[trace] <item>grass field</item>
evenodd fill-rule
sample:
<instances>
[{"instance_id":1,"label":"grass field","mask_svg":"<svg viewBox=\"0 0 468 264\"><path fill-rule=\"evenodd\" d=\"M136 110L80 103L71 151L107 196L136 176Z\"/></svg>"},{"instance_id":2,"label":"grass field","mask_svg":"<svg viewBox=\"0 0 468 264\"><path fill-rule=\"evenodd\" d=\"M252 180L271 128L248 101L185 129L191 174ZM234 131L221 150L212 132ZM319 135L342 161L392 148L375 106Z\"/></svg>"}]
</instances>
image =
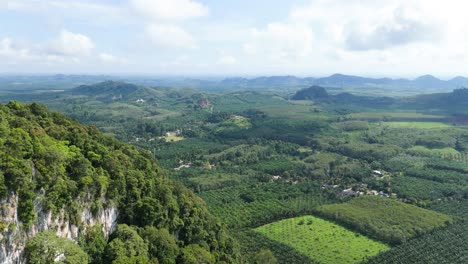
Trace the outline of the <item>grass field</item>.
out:
<instances>
[{"instance_id":1,"label":"grass field","mask_svg":"<svg viewBox=\"0 0 468 264\"><path fill-rule=\"evenodd\" d=\"M198 186L199 189L204 190L223 188L229 186L237 185L249 176L230 173L216 173L214 174L202 174L197 177L189 178L189 182Z\"/></svg>"},{"instance_id":2,"label":"grass field","mask_svg":"<svg viewBox=\"0 0 468 264\"><path fill-rule=\"evenodd\" d=\"M184 137L173 135L169 135L171 136L166 136L163 138L167 141L165 142L174 142L181 141L185 139Z\"/></svg>"},{"instance_id":3,"label":"grass field","mask_svg":"<svg viewBox=\"0 0 468 264\"><path fill-rule=\"evenodd\" d=\"M298 152L302 153L306 153L313 152L313 150L309 147L302 147L302 146L298 148Z\"/></svg>"},{"instance_id":4,"label":"grass field","mask_svg":"<svg viewBox=\"0 0 468 264\"><path fill-rule=\"evenodd\" d=\"M350 119L361 120L377 121L382 120L399 121L403 120L412 121L441 121L446 119L446 116L436 115L429 115L420 113L408 112L357 112L359 113L354 113L346 115L346 118Z\"/></svg>"},{"instance_id":5,"label":"grass field","mask_svg":"<svg viewBox=\"0 0 468 264\"><path fill-rule=\"evenodd\" d=\"M394 128L405 128L424 129L438 129L452 127L448 124L439 122L385 122L381 125L388 126Z\"/></svg>"},{"instance_id":6,"label":"grass field","mask_svg":"<svg viewBox=\"0 0 468 264\"><path fill-rule=\"evenodd\" d=\"M259 110L264 111L268 115L272 117L279 118L285 118L295 120L325 120L329 118L329 115L321 111L321 109L319 106L298 104L294 104L290 103L291 104L275 105L266 105L258 107Z\"/></svg>"},{"instance_id":7,"label":"grass field","mask_svg":"<svg viewBox=\"0 0 468 264\"><path fill-rule=\"evenodd\" d=\"M423 146L415 146L408 149L408 152L416 156L435 156L439 157L444 156L454 156L462 154L456 150L452 148L432 149L427 148Z\"/></svg>"},{"instance_id":8,"label":"grass field","mask_svg":"<svg viewBox=\"0 0 468 264\"><path fill-rule=\"evenodd\" d=\"M252 127L252 125L249 119L245 117L241 116L233 115L227 120L219 124L215 129L216 132L231 131L241 130L248 129Z\"/></svg>"},{"instance_id":9,"label":"grass field","mask_svg":"<svg viewBox=\"0 0 468 264\"><path fill-rule=\"evenodd\" d=\"M376 255L381 252L390 249L387 245L373 240L328 221L312 216L302 216L300 217L292 218L279 221L256 228L255 231L261 233L269 238L287 245L308 256L319 263L331 263L335 264L344 263L356 263L360 262L368 257Z\"/></svg>"}]
</instances>

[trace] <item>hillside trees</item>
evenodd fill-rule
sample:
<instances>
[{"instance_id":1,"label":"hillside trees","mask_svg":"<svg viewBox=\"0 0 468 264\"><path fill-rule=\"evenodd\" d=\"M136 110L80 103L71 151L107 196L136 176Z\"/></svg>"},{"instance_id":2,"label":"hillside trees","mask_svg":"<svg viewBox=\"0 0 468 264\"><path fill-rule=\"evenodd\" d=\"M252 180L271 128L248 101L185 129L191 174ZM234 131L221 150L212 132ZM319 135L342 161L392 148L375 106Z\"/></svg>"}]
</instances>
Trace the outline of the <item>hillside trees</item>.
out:
<instances>
[{"instance_id":1,"label":"hillside trees","mask_svg":"<svg viewBox=\"0 0 468 264\"><path fill-rule=\"evenodd\" d=\"M26 248L28 263L35 264L57 263L78 264L88 263L88 255L76 244L72 241L62 238L56 236L53 232L48 231L40 233L27 242Z\"/></svg>"},{"instance_id":2,"label":"hillside trees","mask_svg":"<svg viewBox=\"0 0 468 264\"><path fill-rule=\"evenodd\" d=\"M33 201L40 195L44 208L51 211L53 215L62 214L74 224L79 224L79 215L84 206L90 205L92 211L95 215L107 206L116 205L120 212L119 223L128 225L121 225L107 246L103 256L103 242L92 243L90 238L94 237L102 242L95 230L85 234L81 245L96 263L117 259L122 262L129 261L137 262L146 261L143 256L152 261L168 257L171 261L179 258L183 249L189 245L196 245L208 252L214 261L236 262L238 255L235 243L226 232L225 227L209 214L203 201L183 186L168 180L150 153L119 142L112 138L104 136L94 127L84 126L60 114L48 111L42 106L35 104L29 105L12 102L6 105L0 105L0 132L2 136L0 140L0 194L4 197L10 193L17 193L19 202L18 207L19 219L27 226L35 221L35 210ZM152 235L143 232L144 239L137 233L138 228L147 228ZM154 243L161 244L161 253L148 245ZM158 232L150 232L151 227L157 228Z\"/></svg>"}]
</instances>

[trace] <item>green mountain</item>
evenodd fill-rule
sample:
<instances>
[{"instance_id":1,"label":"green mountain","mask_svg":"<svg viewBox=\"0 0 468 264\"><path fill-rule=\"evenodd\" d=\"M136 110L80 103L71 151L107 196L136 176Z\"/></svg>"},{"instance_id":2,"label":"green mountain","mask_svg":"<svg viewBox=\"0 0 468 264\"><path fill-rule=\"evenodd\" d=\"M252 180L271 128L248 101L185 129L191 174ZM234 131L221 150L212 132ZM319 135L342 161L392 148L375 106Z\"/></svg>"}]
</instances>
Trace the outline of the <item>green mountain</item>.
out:
<instances>
[{"instance_id":1,"label":"green mountain","mask_svg":"<svg viewBox=\"0 0 468 264\"><path fill-rule=\"evenodd\" d=\"M194 263L237 262L238 252L234 242L227 233L223 225L208 213L205 203L182 185L168 180L150 153L103 135L95 127L85 126L58 113L52 112L37 103L23 104L14 101L0 106L0 195L2 199L2 210L0 216L0 231L3 238L0 244L0 258L12 264L26 257L30 263L49 263L58 259L67 263L80 263L87 259L92 263ZM65 241L69 240L77 241L79 247Z\"/></svg>"},{"instance_id":2,"label":"green mountain","mask_svg":"<svg viewBox=\"0 0 468 264\"><path fill-rule=\"evenodd\" d=\"M434 106L434 104L437 106L451 106L455 105L466 104L468 97L468 89L466 88L454 89L452 93L440 93L424 95L417 96L413 98L413 102L417 103L430 105Z\"/></svg>"},{"instance_id":3,"label":"green mountain","mask_svg":"<svg viewBox=\"0 0 468 264\"><path fill-rule=\"evenodd\" d=\"M292 96L291 100L312 100L316 102L328 103L332 105L345 105L343 104L349 105L351 104L361 106L373 107L378 106L390 105L396 102L396 100L392 98L388 97L379 97L365 96L355 95L346 92L333 95L334 94L329 94L325 88L320 86L311 86L311 87L297 91L294 96Z\"/></svg>"},{"instance_id":4,"label":"green mountain","mask_svg":"<svg viewBox=\"0 0 468 264\"><path fill-rule=\"evenodd\" d=\"M318 86L311 86L311 87L304 89L300 90L297 92L295 94L291 99L294 100L306 100L321 99L325 99L329 97L329 95L325 88Z\"/></svg>"},{"instance_id":5,"label":"green mountain","mask_svg":"<svg viewBox=\"0 0 468 264\"><path fill-rule=\"evenodd\" d=\"M120 95L125 96L134 92L140 88L136 85L123 82L111 81L106 81L100 83L89 85L82 85L72 89L69 91L74 95L86 95L90 96L107 95Z\"/></svg>"},{"instance_id":6,"label":"green mountain","mask_svg":"<svg viewBox=\"0 0 468 264\"><path fill-rule=\"evenodd\" d=\"M436 111L446 113L456 117L460 117L464 120L463 123L466 123L466 119L468 118L468 110L467 106L468 96L468 88L459 88L461 89L456 89L449 93L442 93L428 94L416 96L404 99L400 103L401 107L405 108L422 109L432 109L432 111Z\"/></svg>"}]
</instances>

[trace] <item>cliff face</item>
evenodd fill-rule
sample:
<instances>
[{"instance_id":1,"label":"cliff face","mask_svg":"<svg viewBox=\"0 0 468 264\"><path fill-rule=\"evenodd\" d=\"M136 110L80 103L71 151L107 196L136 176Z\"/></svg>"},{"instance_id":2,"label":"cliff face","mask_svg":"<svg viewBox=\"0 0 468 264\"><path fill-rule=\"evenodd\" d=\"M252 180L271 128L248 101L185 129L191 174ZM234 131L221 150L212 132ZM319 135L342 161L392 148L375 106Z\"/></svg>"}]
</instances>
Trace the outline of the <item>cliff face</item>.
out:
<instances>
[{"instance_id":1,"label":"cliff face","mask_svg":"<svg viewBox=\"0 0 468 264\"><path fill-rule=\"evenodd\" d=\"M84 205L79 215L79 224L72 224L70 220L66 218L63 209L60 214L55 216L49 211L45 211L42 206L41 197L37 197L34 201L34 206L36 218L32 225L26 227L18 218L18 196L14 193L10 193L6 198L1 200L0 221L4 226L4 230L0 234L0 263L9 264L14 264L26 263L23 256L25 246L28 240L33 237L39 232L47 230L54 230L57 236L73 240L77 239L80 231L84 230L88 227L96 225L101 225L106 238L115 230L117 222L118 212L117 208L113 206L109 206L99 211L97 214L93 215L88 206Z\"/></svg>"}]
</instances>

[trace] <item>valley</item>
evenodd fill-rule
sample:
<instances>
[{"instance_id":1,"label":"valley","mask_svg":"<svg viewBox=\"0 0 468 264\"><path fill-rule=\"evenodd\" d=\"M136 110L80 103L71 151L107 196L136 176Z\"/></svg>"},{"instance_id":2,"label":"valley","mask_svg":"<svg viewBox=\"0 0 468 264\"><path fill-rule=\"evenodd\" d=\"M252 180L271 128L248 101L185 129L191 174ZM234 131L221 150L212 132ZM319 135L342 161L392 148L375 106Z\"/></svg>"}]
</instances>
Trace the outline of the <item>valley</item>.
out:
<instances>
[{"instance_id":1,"label":"valley","mask_svg":"<svg viewBox=\"0 0 468 264\"><path fill-rule=\"evenodd\" d=\"M462 237L468 234L462 227L468 216L468 128L463 121L467 116L466 89L457 89L453 92L438 94L394 97L380 92L370 95L338 93L332 88L313 86L302 90L296 89L288 95L269 91L215 91L208 89L154 87L115 81L107 81L56 92L42 92L38 95L18 94L4 95L1 100L36 101L79 121L97 128L108 135L135 146L157 160L160 173L172 181L182 183L203 200L212 215L227 228L239 247L238 259L228 259L233 262L251 263L255 259L272 257L280 263L428 263L443 262L451 247L443 249L433 236L450 236L452 230L459 230ZM430 262L418 261L418 256L425 256L432 245L442 252L432 255ZM468 257L468 252L462 246L451 259L455 261ZM414 250L409 253L405 245L409 245ZM423 247L419 243L431 245Z\"/></svg>"},{"instance_id":2,"label":"valley","mask_svg":"<svg viewBox=\"0 0 468 264\"><path fill-rule=\"evenodd\" d=\"M274 0L0 0L0 191L0 264L468 264L468 36L467 1L405 0Z\"/></svg>"}]
</instances>

